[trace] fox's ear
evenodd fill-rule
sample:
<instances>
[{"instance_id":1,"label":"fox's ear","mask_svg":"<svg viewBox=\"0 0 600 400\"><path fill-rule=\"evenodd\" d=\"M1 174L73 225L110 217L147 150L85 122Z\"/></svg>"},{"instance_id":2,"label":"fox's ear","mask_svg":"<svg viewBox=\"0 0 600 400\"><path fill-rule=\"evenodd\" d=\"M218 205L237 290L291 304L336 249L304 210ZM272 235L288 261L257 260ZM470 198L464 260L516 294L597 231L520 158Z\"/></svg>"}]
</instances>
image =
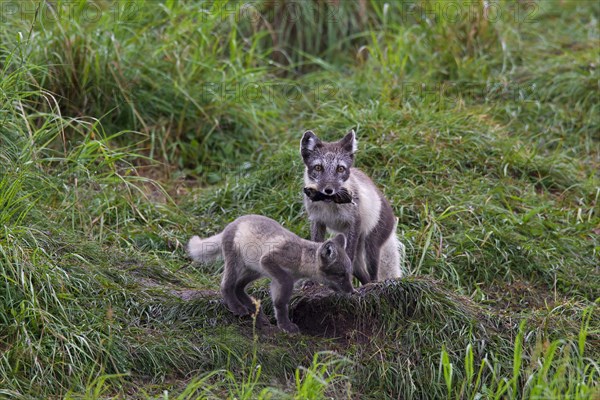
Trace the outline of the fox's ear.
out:
<instances>
[{"instance_id":1,"label":"fox's ear","mask_svg":"<svg viewBox=\"0 0 600 400\"><path fill-rule=\"evenodd\" d=\"M340 141L339 143L345 151L351 154L354 154L357 150L357 145L356 134L354 130L353 129L345 135Z\"/></svg>"},{"instance_id":2,"label":"fox's ear","mask_svg":"<svg viewBox=\"0 0 600 400\"><path fill-rule=\"evenodd\" d=\"M340 233L341 234L338 234L332 239L335 243L341 247L341 248L346 249L347 241L345 235Z\"/></svg>"},{"instance_id":3,"label":"fox's ear","mask_svg":"<svg viewBox=\"0 0 600 400\"><path fill-rule=\"evenodd\" d=\"M312 131L308 130L303 134L300 145L300 151L303 158L305 158L314 150L317 145L321 144L320 139Z\"/></svg>"},{"instance_id":4,"label":"fox's ear","mask_svg":"<svg viewBox=\"0 0 600 400\"><path fill-rule=\"evenodd\" d=\"M334 240L328 240L321 245L319 252L322 259L326 261L326 264L329 264L334 261L337 257L337 253L336 246L333 241Z\"/></svg>"}]
</instances>

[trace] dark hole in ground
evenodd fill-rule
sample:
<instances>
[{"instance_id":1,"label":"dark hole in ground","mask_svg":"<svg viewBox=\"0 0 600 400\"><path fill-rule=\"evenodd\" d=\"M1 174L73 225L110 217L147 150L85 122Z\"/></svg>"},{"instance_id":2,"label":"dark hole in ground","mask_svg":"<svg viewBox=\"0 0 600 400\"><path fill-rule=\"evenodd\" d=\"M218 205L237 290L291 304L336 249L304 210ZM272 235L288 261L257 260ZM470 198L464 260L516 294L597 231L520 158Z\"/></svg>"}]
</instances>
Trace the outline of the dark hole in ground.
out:
<instances>
[{"instance_id":1,"label":"dark hole in ground","mask_svg":"<svg viewBox=\"0 0 600 400\"><path fill-rule=\"evenodd\" d=\"M300 295L296 296L293 300L290 309L290 319L299 326L302 333L309 335L343 340L349 339L358 328L357 324L359 320L355 314L347 307L339 307L339 303L344 301L349 302L352 295L346 295L345 298L326 287L316 285L306 289L302 290ZM360 338L367 338L372 335L363 333Z\"/></svg>"}]
</instances>

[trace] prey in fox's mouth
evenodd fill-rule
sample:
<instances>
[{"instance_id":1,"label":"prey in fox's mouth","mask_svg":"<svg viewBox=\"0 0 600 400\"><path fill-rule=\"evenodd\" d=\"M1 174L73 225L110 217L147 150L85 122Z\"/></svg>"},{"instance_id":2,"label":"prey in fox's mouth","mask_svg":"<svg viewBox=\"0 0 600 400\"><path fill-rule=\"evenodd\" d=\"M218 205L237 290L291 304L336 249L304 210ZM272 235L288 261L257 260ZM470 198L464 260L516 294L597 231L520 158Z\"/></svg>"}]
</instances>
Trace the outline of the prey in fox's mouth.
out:
<instances>
[{"instance_id":1,"label":"prey in fox's mouth","mask_svg":"<svg viewBox=\"0 0 600 400\"><path fill-rule=\"evenodd\" d=\"M346 189L342 189L336 193L332 195L327 195L313 188L309 187L305 187L303 190L307 197L312 201L323 201L327 203L333 202L337 204L347 204L353 202L353 198L350 192Z\"/></svg>"}]
</instances>

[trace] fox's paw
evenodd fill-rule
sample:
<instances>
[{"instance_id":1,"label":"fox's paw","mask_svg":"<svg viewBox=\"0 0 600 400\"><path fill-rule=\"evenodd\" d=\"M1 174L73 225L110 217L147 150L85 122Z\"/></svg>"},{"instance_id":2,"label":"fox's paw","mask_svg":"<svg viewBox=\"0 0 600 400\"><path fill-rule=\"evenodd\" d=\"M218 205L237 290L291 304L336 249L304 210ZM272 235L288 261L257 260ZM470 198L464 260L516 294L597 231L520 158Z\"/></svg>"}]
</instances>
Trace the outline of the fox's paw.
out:
<instances>
[{"instance_id":1,"label":"fox's paw","mask_svg":"<svg viewBox=\"0 0 600 400\"><path fill-rule=\"evenodd\" d=\"M259 314L252 314L257 316L255 318L257 326L271 326L271 323L269 319L264 313L264 312L261 311L257 313Z\"/></svg>"},{"instance_id":2,"label":"fox's paw","mask_svg":"<svg viewBox=\"0 0 600 400\"><path fill-rule=\"evenodd\" d=\"M229 303L228 305L227 303L227 308L235 315L240 317L245 316L251 314L250 310L246 307L240 304L237 304L233 303L233 304Z\"/></svg>"},{"instance_id":3,"label":"fox's paw","mask_svg":"<svg viewBox=\"0 0 600 400\"><path fill-rule=\"evenodd\" d=\"M299 333L299 327L295 324L291 322L286 322L288 323L284 323L278 324L278 327L284 331L291 334Z\"/></svg>"}]
</instances>

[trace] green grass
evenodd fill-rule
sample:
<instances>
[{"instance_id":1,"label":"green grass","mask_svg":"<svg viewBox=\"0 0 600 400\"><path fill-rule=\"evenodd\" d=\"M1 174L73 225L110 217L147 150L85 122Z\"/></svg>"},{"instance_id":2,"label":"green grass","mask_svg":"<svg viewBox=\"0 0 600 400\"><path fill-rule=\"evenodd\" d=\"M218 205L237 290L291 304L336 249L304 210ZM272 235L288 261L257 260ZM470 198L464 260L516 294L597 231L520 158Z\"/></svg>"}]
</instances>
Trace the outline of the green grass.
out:
<instances>
[{"instance_id":1,"label":"green grass","mask_svg":"<svg viewBox=\"0 0 600 400\"><path fill-rule=\"evenodd\" d=\"M293 2L252 2L265 18L255 20L247 2L145 1L115 2L100 1L8 2L2 4L0 40L0 398L268 398L595 399L599 393L600 206L599 6L592 1L497 2L498 18L483 14L483 3L445 1L302 3L288 19ZM267 214L301 236L308 237L308 223L301 200L303 166L297 148L302 131L312 129L324 139L335 140L352 127L359 136L356 164L374 178L394 206L412 277L363 289L360 296L295 296L290 311L307 333L292 337L255 331L251 321L234 318L218 300L221 264L191 267L183 248L190 235L211 236L241 214ZM252 288L268 315L273 314L265 280ZM453 19L447 15L459 6L474 13Z\"/></svg>"}]
</instances>

